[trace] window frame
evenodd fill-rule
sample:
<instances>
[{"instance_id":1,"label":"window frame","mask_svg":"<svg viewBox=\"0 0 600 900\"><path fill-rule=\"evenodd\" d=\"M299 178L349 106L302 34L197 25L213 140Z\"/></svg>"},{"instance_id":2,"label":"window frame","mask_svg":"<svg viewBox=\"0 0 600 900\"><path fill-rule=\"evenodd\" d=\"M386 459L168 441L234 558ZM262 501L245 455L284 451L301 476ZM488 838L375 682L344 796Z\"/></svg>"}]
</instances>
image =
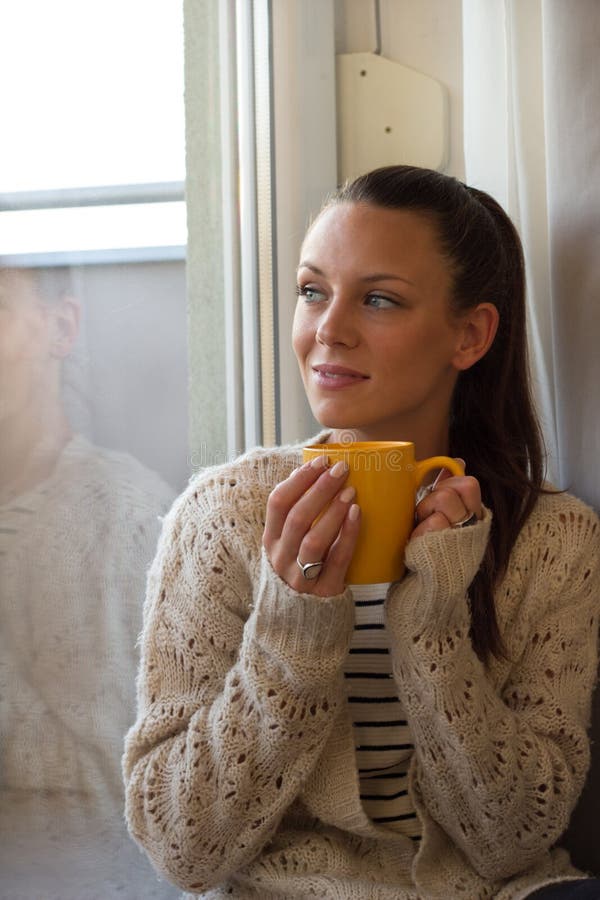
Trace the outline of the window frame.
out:
<instances>
[{"instance_id":1,"label":"window frame","mask_svg":"<svg viewBox=\"0 0 600 900\"><path fill-rule=\"evenodd\" d=\"M27 211L123 205L134 206L141 204L185 201L185 181L171 181L71 188L60 188L34 191L0 192L0 216L5 212ZM81 250L41 251L0 255L0 262L6 266L31 268L53 266L134 262L185 260L187 247L183 245L143 246L120 248L104 248Z\"/></svg>"}]
</instances>

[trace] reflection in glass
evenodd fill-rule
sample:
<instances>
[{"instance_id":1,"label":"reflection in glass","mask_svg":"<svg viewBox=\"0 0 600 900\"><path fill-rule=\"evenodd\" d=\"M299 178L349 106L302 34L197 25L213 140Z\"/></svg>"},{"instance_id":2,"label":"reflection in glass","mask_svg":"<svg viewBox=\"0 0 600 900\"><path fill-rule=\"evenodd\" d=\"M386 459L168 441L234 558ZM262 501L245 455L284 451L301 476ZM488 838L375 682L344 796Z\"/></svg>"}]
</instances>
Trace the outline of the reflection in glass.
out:
<instances>
[{"instance_id":1,"label":"reflection in glass","mask_svg":"<svg viewBox=\"0 0 600 900\"><path fill-rule=\"evenodd\" d=\"M80 309L66 269L35 271L3 269L0 276L0 898L91 900L95 898L167 898L177 893L159 880L127 835L123 820L123 794L120 769L123 736L134 716L134 689L146 570L154 554L161 516L170 506L174 493L159 476L128 454L102 449L72 429L63 400L64 373L79 331Z\"/></svg>"}]
</instances>

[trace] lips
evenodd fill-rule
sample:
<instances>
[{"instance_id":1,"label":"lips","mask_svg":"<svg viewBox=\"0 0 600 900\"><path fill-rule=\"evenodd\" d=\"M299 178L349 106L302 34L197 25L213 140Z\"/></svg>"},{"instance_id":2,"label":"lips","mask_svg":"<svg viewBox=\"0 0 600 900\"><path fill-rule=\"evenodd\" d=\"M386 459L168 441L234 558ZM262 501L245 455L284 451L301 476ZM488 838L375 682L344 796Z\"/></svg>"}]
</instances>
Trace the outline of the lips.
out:
<instances>
[{"instance_id":1,"label":"lips","mask_svg":"<svg viewBox=\"0 0 600 900\"><path fill-rule=\"evenodd\" d=\"M320 387L326 389L339 389L357 385L369 379L369 376L349 368L331 364L320 364L312 367L314 374L314 381Z\"/></svg>"},{"instance_id":2,"label":"lips","mask_svg":"<svg viewBox=\"0 0 600 900\"><path fill-rule=\"evenodd\" d=\"M346 376L361 379L365 379L369 377L355 370L337 365L329 364L319 364L312 367L314 371L322 375L330 377L341 377Z\"/></svg>"}]
</instances>

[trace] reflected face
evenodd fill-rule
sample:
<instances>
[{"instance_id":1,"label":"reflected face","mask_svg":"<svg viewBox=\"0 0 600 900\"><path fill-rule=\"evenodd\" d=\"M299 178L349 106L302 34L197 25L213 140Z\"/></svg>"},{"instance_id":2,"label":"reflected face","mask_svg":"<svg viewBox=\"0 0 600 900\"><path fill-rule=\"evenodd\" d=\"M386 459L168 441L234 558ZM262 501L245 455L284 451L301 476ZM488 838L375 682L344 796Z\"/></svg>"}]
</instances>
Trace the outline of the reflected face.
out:
<instances>
[{"instance_id":1,"label":"reflected face","mask_svg":"<svg viewBox=\"0 0 600 900\"><path fill-rule=\"evenodd\" d=\"M341 204L327 208L314 223L303 244L297 278L299 294L293 329L293 344L313 414L322 425L338 429L358 429L363 440L411 440L411 430L427 422L442 423L449 413L452 392L458 372L452 363L462 338L459 321L451 317L449 303L452 281L450 267L438 248L435 230L426 217L411 211L385 209L365 204Z\"/></svg>"},{"instance_id":2,"label":"reflected face","mask_svg":"<svg viewBox=\"0 0 600 900\"><path fill-rule=\"evenodd\" d=\"M39 402L40 393L44 391L50 360L50 319L48 310L36 295L33 283L27 272L15 270L0 270L0 424L4 425L14 416L20 414Z\"/></svg>"}]
</instances>

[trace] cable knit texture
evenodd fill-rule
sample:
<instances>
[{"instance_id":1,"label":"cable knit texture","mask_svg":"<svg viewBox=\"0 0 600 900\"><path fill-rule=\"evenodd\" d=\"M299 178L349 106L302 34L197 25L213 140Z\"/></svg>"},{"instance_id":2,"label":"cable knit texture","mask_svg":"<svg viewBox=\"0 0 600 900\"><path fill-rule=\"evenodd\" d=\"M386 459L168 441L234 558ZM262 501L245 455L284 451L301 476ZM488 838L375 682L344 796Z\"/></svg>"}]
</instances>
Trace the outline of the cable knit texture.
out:
<instances>
[{"instance_id":1,"label":"cable knit texture","mask_svg":"<svg viewBox=\"0 0 600 900\"><path fill-rule=\"evenodd\" d=\"M547 881L577 876L564 850L552 849L566 827L590 763L587 729L596 670L599 597L599 523L593 511L569 495L542 496L520 536L495 599L508 658L484 667L472 649L467 588L480 566L489 535L491 513L474 527L433 533L411 540L406 551L407 575L387 592L385 615L398 694L408 719L415 746L410 772L411 795L421 822L422 843L372 823L361 806L352 730L342 673L353 631L352 591L326 599L294 592L273 571L261 546L267 495L300 462L298 447L252 451L235 462L201 472L169 513L149 577L138 691L138 719L127 737L124 764L129 829L159 871L192 895L208 898L331 898L365 900L440 898L518 900Z\"/></svg>"}]
</instances>

